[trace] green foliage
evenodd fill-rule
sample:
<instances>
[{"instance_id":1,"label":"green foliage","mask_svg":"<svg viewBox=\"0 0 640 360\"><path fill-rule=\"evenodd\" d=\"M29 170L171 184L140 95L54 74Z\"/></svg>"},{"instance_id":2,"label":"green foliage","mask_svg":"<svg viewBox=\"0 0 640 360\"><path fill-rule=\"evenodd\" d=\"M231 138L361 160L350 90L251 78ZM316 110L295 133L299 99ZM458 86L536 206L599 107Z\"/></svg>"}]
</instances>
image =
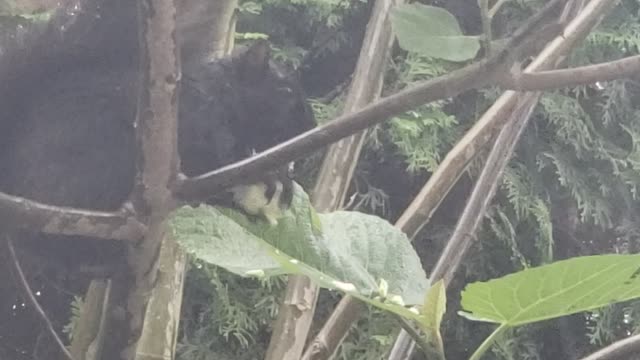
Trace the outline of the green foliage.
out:
<instances>
[{"instance_id":1,"label":"green foliage","mask_svg":"<svg viewBox=\"0 0 640 360\"><path fill-rule=\"evenodd\" d=\"M82 297L78 296L74 296L73 300L71 303L71 315L68 323L63 327L62 332L66 334L69 341L73 341L73 333L78 321L79 321L82 312L82 308L84 305L84 301Z\"/></svg>"},{"instance_id":2,"label":"green foliage","mask_svg":"<svg viewBox=\"0 0 640 360\"><path fill-rule=\"evenodd\" d=\"M260 276L284 273L305 274L321 286L343 291L373 304L408 317L417 317L403 305L421 305L428 285L426 276L418 258L405 235L383 219L355 212L336 212L328 214L316 214L311 207L307 195L297 186L292 207L278 221L278 226L272 226L263 221L253 221L237 210L201 206L197 209L186 207L177 211L170 222L174 236L180 245L197 258L243 276Z\"/></svg>"},{"instance_id":3,"label":"green foliage","mask_svg":"<svg viewBox=\"0 0 640 360\"><path fill-rule=\"evenodd\" d=\"M335 357L336 360L383 360L388 358L388 348L392 345L398 330L397 322L392 315L387 312L372 306L367 306L359 320L355 323L344 342L338 347Z\"/></svg>"},{"instance_id":4,"label":"green foliage","mask_svg":"<svg viewBox=\"0 0 640 360\"><path fill-rule=\"evenodd\" d=\"M629 79L590 86L583 86L545 94L506 172L473 253L469 255L449 294L466 282L486 279L555 260L585 254L612 252L633 253L640 249L637 195L640 182L640 103L637 80ZM426 172L433 171L462 134L500 94L497 88L468 93L458 98L429 104L402 115L370 131L365 153L356 173L358 187L350 205L364 211L388 215L403 209L415 188L400 188L397 184L423 184ZM266 34L276 43L276 56L297 65L343 48L354 36L352 22L370 6L361 1L318 0L241 1L239 29L245 37ZM571 55L568 66L605 61L639 53L640 39L637 0L623 0L620 5ZM594 345L601 346L637 330L640 319L637 300L586 313L587 326L570 328L574 338L591 340ZM398 327L373 308L367 318L361 319L339 351L338 359L382 359ZM385 84L385 92L391 93L421 80L432 78L453 70L460 65L417 54L395 53ZM493 350L495 359L543 359L542 335L551 324L545 322L511 329L497 340ZM445 344L454 341L447 349L449 358L462 358L463 348L471 348L483 340L484 332L466 322L450 320L444 323ZM540 0L513 0L502 7L495 22L496 38L504 38L546 1ZM343 89L335 89L335 93L313 102L320 124L333 118L341 109ZM227 275L230 302L208 300L223 307L233 306L233 291L240 291L239 299L251 298L254 304L259 297L240 292L249 280ZM242 327L258 353L264 349L263 328ZM402 160L409 172L396 172L388 179L380 179L380 167ZM225 343L215 332L207 332L201 339L220 345ZM450 298L448 308L454 313L459 302ZM438 252L431 242L423 253ZM583 353L594 348L580 347L577 351ZM266 296L267 291L253 289L256 293ZM430 224L447 228L451 224ZM233 335L228 339L239 344Z\"/></svg>"},{"instance_id":5,"label":"green foliage","mask_svg":"<svg viewBox=\"0 0 640 360\"><path fill-rule=\"evenodd\" d=\"M509 329L514 327L586 311L640 297L639 266L640 255L601 255L574 258L535 268L528 269L494 280L469 284L462 293L462 306L467 312L460 312L461 315L471 320L496 323L500 325L494 332L474 353L470 359L477 360ZM598 327L599 332L594 330L594 337L603 338L609 334L601 334L609 328ZM593 313L592 318L598 315Z\"/></svg>"},{"instance_id":6,"label":"green foliage","mask_svg":"<svg viewBox=\"0 0 640 360\"><path fill-rule=\"evenodd\" d=\"M601 255L574 258L508 275L502 278L468 285L462 295L462 307L471 313L461 313L466 317L473 320L492 322L512 327L593 309L617 302L624 301L640 297L639 261L640 255Z\"/></svg>"},{"instance_id":7,"label":"green foliage","mask_svg":"<svg viewBox=\"0 0 640 360\"><path fill-rule=\"evenodd\" d=\"M394 151L398 153L404 158L407 165L407 170L413 173L426 170L431 172L435 170L446 153L463 133L465 127L460 125L458 119L444 108L451 102L443 100L424 105L416 109L392 118L385 127L385 132L379 135L386 140L376 140L380 143L390 142L395 147L391 149L386 148L382 151ZM456 67L439 60L410 53L397 68L398 79L392 88L396 89L404 87L418 81L430 79L445 74Z\"/></svg>"},{"instance_id":8,"label":"green foliage","mask_svg":"<svg viewBox=\"0 0 640 360\"><path fill-rule=\"evenodd\" d=\"M431 57L452 61L468 61L475 57L480 47L478 37L464 36L456 18L443 8L425 5L418 3L397 5L391 12L391 22L400 45L403 49Z\"/></svg>"},{"instance_id":9,"label":"green foliage","mask_svg":"<svg viewBox=\"0 0 640 360\"><path fill-rule=\"evenodd\" d=\"M279 296L285 285L285 278L273 277L261 280L242 278L214 266L208 265L196 260L192 262L192 266L187 273L184 302L182 308L181 333L177 349L177 360L205 360L209 359L248 360L264 357L264 352L268 343L271 324L277 313L280 300Z\"/></svg>"},{"instance_id":10,"label":"green foliage","mask_svg":"<svg viewBox=\"0 0 640 360\"><path fill-rule=\"evenodd\" d=\"M638 124L637 105L638 87L627 80L612 82L547 93L543 96L532 121L519 147L517 156L506 171L498 198L497 208L489 214L488 218L493 234L509 248L518 266L548 262L554 258L559 246L554 222L577 221L578 225L572 232L581 232L580 228L589 229L586 240L576 240L587 247L598 242L595 236L602 234L590 227L594 225L603 230L619 228L621 223L634 223L635 214L634 210L639 176L635 154ZM638 53L638 14L630 3L623 2L582 45L572 53L571 66L609 60ZM504 9L507 14L530 9L525 2L510 2ZM575 205L577 209L577 219L557 217ZM482 91L488 104L496 97L490 91ZM530 243L536 243L536 248L529 247ZM632 230L627 226L624 232ZM559 230L565 232L564 225Z\"/></svg>"},{"instance_id":11,"label":"green foliage","mask_svg":"<svg viewBox=\"0 0 640 360\"><path fill-rule=\"evenodd\" d=\"M451 146L452 140L456 137L455 126L457 122L455 117L447 114L437 105L424 105L418 109L393 118L390 123L390 133L391 141L398 146L398 151L407 158L408 170L414 172L420 170L434 171L441 160L441 155Z\"/></svg>"},{"instance_id":12,"label":"green foliage","mask_svg":"<svg viewBox=\"0 0 640 360\"><path fill-rule=\"evenodd\" d=\"M268 34L271 41L275 43L281 60L285 60L295 66L301 64L305 59L323 56L324 54L335 52L347 43L354 34L348 31L348 22L354 15L366 10L367 0L348 1L334 0L273 0L255 1L240 1L238 24L238 34L243 38L245 33L255 33Z\"/></svg>"},{"instance_id":13,"label":"green foliage","mask_svg":"<svg viewBox=\"0 0 640 360\"><path fill-rule=\"evenodd\" d=\"M4 22L13 17L23 20L34 21L48 21L53 12L53 9L35 8L35 4L31 4L13 0L4 0L0 2L0 18Z\"/></svg>"},{"instance_id":14,"label":"green foliage","mask_svg":"<svg viewBox=\"0 0 640 360\"><path fill-rule=\"evenodd\" d=\"M540 345L533 339L534 335L530 325L507 330L504 335L496 340L492 349L497 358L508 360L543 360L538 349Z\"/></svg>"},{"instance_id":15,"label":"green foliage","mask_svg":"<svg viewBox=\"0 0 640 360\"><path fill-rule=\"evenodd\" d=\"M446 311L446 289L443 280L439 280L429 288L426 295L421 318L419 323L431 347L431 351L436 352L438 358L444 359L444 346L440 330L443 317Z\"/></svg>"}]
</instances>

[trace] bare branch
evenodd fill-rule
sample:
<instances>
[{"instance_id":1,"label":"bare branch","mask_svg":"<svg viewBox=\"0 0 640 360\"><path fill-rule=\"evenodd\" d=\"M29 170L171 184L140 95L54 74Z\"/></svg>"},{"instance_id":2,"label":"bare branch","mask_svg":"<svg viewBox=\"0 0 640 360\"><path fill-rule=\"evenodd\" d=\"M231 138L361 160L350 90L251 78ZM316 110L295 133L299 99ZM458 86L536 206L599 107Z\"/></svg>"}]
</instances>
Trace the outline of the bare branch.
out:
<instances>
[{"instance_id":1,"label":"bare branch","mask_svg":"<svg viewBox=\"0 0 640 360\"><path fill-rule=\"evenodd\" d=\"M175 349L179 332L180 311L183 299L184 281L188 263L188 258L172 237L167 237L162 243L158 262L159 270L162 275L158 279L151 294L143 329L139 342L138 349L144 349L146 354L175 354ZM183 41L190 39L196 42L196 47L185 51L185 43L180 41L181 51L181 61L185 62L196 54L201 54L200 58L190 61L204 61L202 57L212 58L230 54L233 46L235 23L235 11L238 0L188 0L179 3L177 25L178 29L177 33Z\"/></svg>"},{"instance_id":2,"label":"bare branch","mask_svg":"<svg viewBox=\"0 0 640 360\"><path fill-rule=\"evenodd\" d=\"M487 207L492 200L503 172L511 157L516 144L525 128L540 96L539 92L521 95L518 106L514 110L509 123L501 130L489 155L460 218L451 237L433 270L430 277L432 283L444 279L446 285L450 282L476 235L477 229L484 217Z\"/></svg>"},{"instance_id":3,"label":"bare branch","mask_svg":"<svg viewBox=\"0 0 640 360\"><path fill-rule=\"evenodd\" d=\"M177 149L177 101L179 65L176 38L176 0L138 0L140 59L140 89L137 108L136 129L138 152L138 169L132 200L138 216L147 222L149 229L143 241L128 250L128 262L131 268L131 281L126 299L127 329L122 329L129 336L126 346L120 355L122 359L132 360L139 351L147 356L163 356L148 348L138 349L138 342L142 333L149 298L156 283L159 253L166 230L164 223L168 214L176 205L171 189L178 173L179 164Z\"/></svg>"},{"instance_id":4,"label":"bare branch","mask_svg":"<svg viewBox=\"0 0 640 360\"><path fill-rule=\"evenodd\" d=\"M462 174L471 160L493 137L506 123L518 98L518 92L507 90L475 124L446 156L426 184L396 223L412 238L428 222L432 215L451 188ZM616 5L619 1L593 0L585 8L566 28L563 36L556 37L527 68L524 72L533 72L553 67L560 57L566 54L577 42L582 40L607 12Z\"/></svg>"},{"instance_id":5,"label":"bare branch","mask_svg":"<svg viewBox=\"0 0 640 360\"><path fill-rule=\"evenodd\" d=\"M107 212L84 210L66 207L61 207L44 204L27 199L6 194L0 192L0 222L3 226L42 232L53 234L78 235L106 239L112 239L128 241L136 241L142 238L147 228L137 220L132 212L125 209L118 212Z\"/></svg>"},{"instance_id":6,"label":"bare branch","mask_svg":"<svg viewBox=\"0 0 640 360\"><path fill-rule=\"evenodd\" d=\"M307 156L336 141L381 122L392 116L414 108L422 104L443 98L456 96L463 91L484 86L489 83L489 79L486 75L488 71L494 71L499 67L493 63L489 68L487 61L483 61L440 78L434 79L392 95L363 108L359 111L341 116L325 125L313 129L252 157L197 177L180 179L176 192L179 197L186 200L196 200L218 191L232 184L239 179L254 181L263 173L282 164Z\"/></svg>"},{"instance_id":7,"label":"bare branch","mask_svg":"<svg viewBox=\"0 0 640 360\"><path fill-rule=\"evenodd\" d=\"M305 353L303 359L329 359L344 338L351 326L360 316L362 305L358 300L345 295ZM331 171L335 165L339 170L345 167L353 167L357 158L357 153L340 153L340 148L351 149L352 143L350 139L345 139L331 148L335 151L329 151L323 167L327 167L324 184L330 185L327 189L319 189L319 185L314 192L314 201L320 201L319 204L325 204L320 210L333 210L333 206L336 199L340 199L340 204L343 200L345 188L349 183L351 177L343 178L345 171ZM514 38L521 38L527 31L521 29L529 29L532 24L537 24L544 17L537 15L515 34ZM322 193L322 190L331 194L324 200L315 196ZM559 3L550 2L542 14ZM342 163L342 166L331 164L334 162ZM377 30L371 26L368 27L373 32ZM366 52L371 52L368 46ZM353 137L361 140L362 138ZM322 184L319 180L318 185ZM326 160L334 160L329 162Z\"/></svg>"},{"instance_id":8,"label":"bare branch","mask_svg":"<svg viewBox=\"0 0 640 360\"><path fill-rule=\"evenodd\" d=\"M373 6L353 78L343 111L345 113L353 112L378 99L381 94L388 57L394 40L389 17L390 9L400 3L402 0L377 0ZM343 139L330 147L326 153L317 181L312 193L312 203L316 210L322 212L334 211L342 206L360 155L366 136L366 131L364 131ZM288 314L296 314L296 310L291 305L283 304L274 331L290 328L295 330L288 336L294 339L290 350L276 344L277 338L273 337L270 347L286 350L287 359L298 360L304 346L313 316L315 306L308 310L304 319L294 322L294 317ZM302 357L303 360L312 359L328 359L334 353L346 334L351 322L347 322L345 327L328 333L322 330L309 346ZM299 293L303 290L318 292L319 288L307 278L292 277L287 288L287 295ZM271 359L283 360L283 356L274 355Z\"/></svg>"},{"instance_id":9,"label":"bare branch","mask_svg":"<svg viewBox=\"0 0 640 360\"><path fill-rule=\"evenodd\" d=\"M638 334L616 342L588 356L581 359L582 360L606 360L629 359L634 357L631 355L636 355L640 350L640 334Z\"/></svg>"},{"instance_id":10,"label":"bare branch","mask_svg":"<svg viewBox=\"0 0 640 360\"><path fill-rule=\"evenodd\" d=\"M494 132L496 127L487 127L492 122L500 122L504 124L508 115L520 97L519 93L509 91L502 95L471 130L466 134L467 141L461 141L447 156L436 172L432 176L416 198L397 222L409 231L411 237L415 236L418 232L429 220L432 214L463 171L469 159L469 145L478 146L486 142L485 137L477 136L491 128ZM618 1L600 0L594 0L574 19L568 27L564 37L557 38L545 48L529 67L526 71L533 71L555 66L572 45L582 38L616 5ZM464 238L474 235L463 231L475 226L473 216L482 212L488 200L476 195L476 201L465 208L465 212L469 215L458 230L459 238L454 245L448 245L439 262L440 266L435 269L432 278L443 276L450 277L457 267L470 241ZM396 340L388 360L400 360L409 359L413 350L413 343L406 332L401 332ZM508 127L500 135L503 140L501 146L506 146L511 135L508 131L516 132L514 128ZM453 267L445 263L445 257L454 260ZM523 107L534 106L524 101ZM573 8L575 3L571 1L567 5ZM474 189L474 193L479 194L478 189ZM501 155L493 151L496 157ZM457 161L447 163L453 159Z\"/></svg>"},{"instance_id":11,"label":"bare branch","mask_svg":"<svg viewBox=\"0 0 640 360\"><path fill-rule=\"evenodd\" d=\"M98 358L104 348L105 338L110 335L106 332L109 314L109 299L112 288L112 279L92 279L82 303L80 315L74 325L70 350L72 356L79 360L93 360Z\"/></svg>"},{"instance_id":12,"label":"bare branch","mask_svg":"<svg viewBox=\"0 0 640 360\"><path fill-rule=\"evenodd\" d=\"M338 346L344 339L353 325L360 317L362 311L365 307L361 301L349 295L343 297L334 310L319 332L310 344L304 355L304 360L313 360L330 359L336 350Z\"/></svg>"},{"instance_id":13,"label":"bare branch","mask_svg":"<svg viewBox=\"0 0 640 360\"><path fill-rule=\"evenodd\" d=\"M609 81L632 76L640 73L640 55L637 55L614 61L568 69L554 70L537 72L521 73L500 82L500 86L507 89L518 90L543 90L568 86L574 86L592 84L601 81Z\"/></svg>"},{"instance_id":14,"label":"bare branch","mask_svg":"<svg viewBox=\"0 0 640 360\"><path fill-rule=\"evenodd\" d=\"M529 37L536 38L535 28L552 16L563 0L552 0L545 7L514 33L505 47L488 58L441 77L421 82L395 94L384 98L353 113L346 114L320 127L316 128L252 157L194 178L181 178L176 189L176 194L187 201L200 199L231 185L239 179L256 182L261 174L280 165L306 156L338 140L370 127L391 117L426 103L445 98L453 97L465 91L498 83L498 79L514 62L512 55L517 55L521 46Z\"/></svg>"},{"instance_id":15,"label":"bare branch","mask_svg":"<svg viewBox=\"0 0 640 360\"><path fill-rule=\"evenodd\" d=\"M20 263L18 259L11 239L7 238L5 240L7 251L11 259L11 263L26 296L36 312L45 327L53 338L66 359L73 360L72 356L56 332L51 322L35 297L31 289L25 276Z\"/></svg>"}]
</instances>

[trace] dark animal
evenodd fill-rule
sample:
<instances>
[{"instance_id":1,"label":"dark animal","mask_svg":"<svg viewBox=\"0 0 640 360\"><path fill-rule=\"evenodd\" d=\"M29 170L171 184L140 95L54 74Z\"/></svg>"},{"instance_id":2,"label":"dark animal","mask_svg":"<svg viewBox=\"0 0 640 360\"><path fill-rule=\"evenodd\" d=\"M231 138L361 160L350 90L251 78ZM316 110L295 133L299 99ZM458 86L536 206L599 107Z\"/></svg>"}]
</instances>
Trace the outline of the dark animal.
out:
<instances>
[{"instance_id":1,"label":"dark animal","mask_svg":"<svg viewBox=\"0 0 640 360\"><path fill-rule=\"evenodd\" d=\"M47 25L29 25L20 38L5 36L0 47L0 191L50 204L100 210L116 210L126 201L132 188L135 173L134 132L138 58L138 38L135 0L93 0L82 2L80 7L58 11ZM267 42L259 42L227 58L211 61L183 57L179 101L179 129L178 144L182 170L188 176L199 175L263 150L311 128L315 123L295 74L271 62ZM75 262L102 263L105 252L96 252L94 246L100 241L38 234L22 234L47 252L62 245L52 239L65 239L64 262L71 266ZM276 175L265 175L265 197L286 206L291 198L291 183L282 168ZM246 190L240 189L236 194L237 201ZM248 212L260 212L248 206Z\"/></svg>"}]
</instances>

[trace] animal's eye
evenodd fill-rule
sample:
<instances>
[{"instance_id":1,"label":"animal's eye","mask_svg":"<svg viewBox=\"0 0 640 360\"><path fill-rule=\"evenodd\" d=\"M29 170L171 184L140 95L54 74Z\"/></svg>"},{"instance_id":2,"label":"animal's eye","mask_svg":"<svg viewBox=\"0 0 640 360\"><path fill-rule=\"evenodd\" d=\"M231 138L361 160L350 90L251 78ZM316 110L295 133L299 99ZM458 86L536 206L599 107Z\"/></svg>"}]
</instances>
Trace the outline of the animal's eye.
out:
<instances>
[{"instance_id":1,"label":"animal's eye","mask_svg":"<svg viewBox=\"0 0 640 360\"><path fill-rule=\"evenodd\" d=\"M289 94L293 92L293 90L289 87L282 87L278 88L278 91L281 92Z\"/></svg>"}]
</instances>

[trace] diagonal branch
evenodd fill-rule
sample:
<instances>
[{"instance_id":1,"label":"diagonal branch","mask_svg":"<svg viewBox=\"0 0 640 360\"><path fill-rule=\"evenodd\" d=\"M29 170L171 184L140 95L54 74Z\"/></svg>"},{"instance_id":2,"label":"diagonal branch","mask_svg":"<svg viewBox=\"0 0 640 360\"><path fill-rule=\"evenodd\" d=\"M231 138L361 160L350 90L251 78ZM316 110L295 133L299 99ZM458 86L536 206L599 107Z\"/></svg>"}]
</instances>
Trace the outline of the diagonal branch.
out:
<instances>
[{"instance_id":1,"label":"diagonal branch","mask_svg":"<svg viewBox=\"0 0 640 360\"><path fill-rule=\"evenodd\" d=\"M433 281L442 277L449 280L458 267L473 238L475 228L479 225L482 214L490 199L496 183L491 181L492 176L491 171L499 171L507 162L505 158L514 145L519 133L523 130L530 112L537 98L537 94L522 97L519 93L509 91L503 94L485 114L478 123L493 121L497 118L506 117L515 108L516 124L510 124L502 130L490 155L491 163L488 161L459 222L455 232L456 236L451 239L431 275ZM464 158L464 144L462 140L447 156L445 160L398 222L411 231L411 236L415 236L420 229L427 223L431 215L453 184L464 170L468 161L459 161L448 167L449 177L436 176L455 150L462 151L457 153L460 159ZM560 60L578 40L584 38L615 5L619 1L601 0L594 0L579 13L566 29L564 37L559 37L549 44L544 50L525 71L534 71L556 66ZM414 344L406 332L401 332L395 342L388 360L409 359L413 351ZM574 2L570 1L566 6L573 8ZM429 185L440 184L442 189ZM442 193L433 192L444 189ZM565 15L571 11L564 11ZM467 135L473 133L472 129Z\"/></svg>"},{"instance_id":2,"label":"diagonal branch","mask_svg":"<svg viewBox=\"0 0 640 360\"><path fill-rule=\"evenodd\" d=\"M349 326L341 332L334 332L330 334L319 333L300 358L313 317L319 288L306 277L296 276L290 278L285 296L285 300L278 315L266 359L283 359L302 360L328 358L345 336ZM343 112L347 113L355 111L378 98L381 92L386 66L393 41L389 14L391 8L402 0L376 0L373 6L351 85L347 97ZM352 179L366 136L365 131L343 139L329 147L324 158L319 175L312 193L312 204L317 211L322 212L334 211L343 205L344 199ZM304 308L305 302L309 302L311 306Z\"/></svg>"},{"instance_id":3,"label":"diagonal branch","mask_svg":"<svg viewBox=\"0 0 640 360\"><path fill-rule=\"evenodd\" d=\"M396 224L403 228L409 237L413 238L426 223L454 184L463 173L471 159L470 154L477 154L506 123L518 98L518 92L512 91L507 91L495 102L445 157L439 166ZM559 57L565 55L577 42L581 41L606 13L616 5L618 1L600 0L594 0L567 26L563 35L556 38L527 68L524 72L533 72L553 67Z\"/></svg>"},{"instance_id":4,"label":"diagonal branch","mask_svg":"<svg viewBox=\"0 0 640 360\"><path fill-rule=\"evenodd\" d=\"M432 213L464 170L474 154L478 153L478 149L484 147L494 135L507 121L515 102L516 92L507 92L477 123L446 157L438 169L432 176L412 205L405 212L396 224L412 239L424 223L428 222ZM538 66L551 64L586 34L593 25L599 14L606 12L607 8L600 8L604 4L600 2L591 12L586 12L580 18L569 25L565 36L555 40L552 46L538 60ZM362 306L360 302L346 295L340 302L323 328L320 333L333 336L337 333L343 334L357 318ZM408 343L412 344L411 338L405 337ZM327 349L328 355L336 349Z\"/></svg>"},{"instance_id":5,"label":"diagonal branch","mask_svg":"<svg viewBox=\"0 0 640 360\"><path fill-rule=\"evenodd\" d=\"M453 86L459 76L452 76L450 80L429 82L392 96L368 107L368 112L359 112L344 116L324 127L319 128L257 156L215 171L199 178L183 179L183 186L179 188L181 194L187 198L196 199L212 193L206 189L216 190L229 184L240 176L254 177L275 165L301 157L353 132L354 127L358 129L367 127L370 122L383 121L390 114L401 112L398 108L407 109L413 107L402 102L421 103L416 97L420 97L420 93L426 93L424 101L447 96L446 89ZM72 235L85 235L100 238L110 238L122 240L134 240L140 238L146 228L125 211L118 213L98 212L47 205L0 193L0 212L4 215L7 224L39 229L45 232ZM608 63L588 66L572 69L535 73L523 73L511 79L504 80L503 85L518 89L540 89L615 79L636 72L639 65L640 60L637 56ZM385 110L370 121L366 120L367 115L386 105L391 103L391 108ZM514 35L514 41L523 37ZM457 94L464 89L452 90ZM408 93L408 99L402 99ZM354 119L354 124L348 124Z\"/></svg>"},{"instance_id":6,"label":"diagonal branch","mask_svg":"<svg viewBox=\"0 0 640 360\"><path fill-rule=\"evenodd\" d=\"M556 88L591 84L602 81L610 81L628 77L640 73L640 55L636 55L618 60L596 64L567 69L554 70L524 73L517 74L500 82L500 86L506 89L516 90L539 91Z\"/></svg>"},{"instance_id":7,"label":"diagonal branch","mask_svg":"<svg viewBox=\"0 0 640 360\"><path fill-rule=\"evenodd\" d=\"M640 350L640 334L637 334L616 342L588 356L581 359L582 360L607 360L630 359L635 358Z\"/></svg>"},{"instance_id":8,"label":"diagonal branch","mask_svg":"<svg viewBox=\"0 0 640 360\"><path fill-rule=\"evenodd\" d=\"M175 193L184 200L196 200L225 188L239 179L255 180L264 172L283 164L309 155L336 141L368 128L393 116L429 102L449 97L453 97L465 91L486 86L495 81L488 74L495 74L503 65L496 57L493 62L481 61L442 77L427 81L382 99L355 112L343 115L324 125L313 129L252 157L197 177L180 179Z\"/></svg>"},{"instance_id":9,"label":"diagonal branch","mask_svg":"<svg viewBox=\"0 0 640 360\"><path fill-rule=\"evenodd\" d=\"M42 232L53 234L77 235L108 239L131 241L139 240L145 233L146 227L136 219L133 213L125 209L117 212L110 212L94 211L48 205L27 199L6 194L0 192L0 222L3 226Z\"/></svg>"},{"instance_id":10,"label":"diagonal branch","mask_svg":"<svg viewBox=\"0 0 640 360\"><path fill-rule=\"evenodd\" d=\"M23 272L22 267L18 259L11 239L5 239L8 254L11 259L11 263L26 296L40 318L41 321L58 346L65 358L69 360L73 360L72 356L56 332L50 320L38 302L33 293Z\"/></svg>"},{"instance_id":11,"label":"diagonal branch","mask_svg":"<svg viewBox=\"0 0 640 360\"><path fill-rule=\"evenodd\" d=\"M322 126L309 131L261 153L255 156L224 167L195 178L181 178L177 185L176 194L184 200L197 200L216 192L232 184L238 180L256 181L264 172L283 164L306 156L336 141L365 129L400 113L407 111L425 103L455 96L466 91L500 83L507 71L517 59L526 44L538 40L536 30L538 26L557 12L557 7L564 2L560 0L552 0L539 12L515 32L504 47L488 58L438 78L424 81L369 105L356 112L345 114ZM571 44L576 41L575 35L565 34ZM573 78L570 83L576 83ZM558 86L565 84L554 84Z\"/></svg>"},{"instance_id":12,"label":"diagonal branch","mask_svg":"<svg viewBox=\"0 0 640 360\"><path fill-rule=\"evenodd\" d=\"M484 167L475 185L463 212L447 245L430 275L430 282L434 283L442 279L448 284L461 263L472 242L476 237L476 232L485 216L486 209L492 200L504 170L512 156L514 149L530 118L539 98L539 93L521 95L517 108L513 110L509 123L501 130L487 159ZM414 349L415 337L405 327L396 340L389 356L390 360L409 358Z\"/></svg>"},{"instance_id":13,"label":"diagonal branch","mask_svg":"<svg viewBox=\"0 0 640 360\"><path fill-rule=\"evenodd\" d=\"M487 207L492 200L505 168L510 160L516 145L527 124L540 97L540 93L525 93L520 95L517 105L514 109L507 125L500 131L483 169L477 180L472 192L452 235L431 273L430 279L432 283L444 279L445 284L449 284L472 242L476 237L476 232L484 217Z\"/></svg>"}]
</instances>

